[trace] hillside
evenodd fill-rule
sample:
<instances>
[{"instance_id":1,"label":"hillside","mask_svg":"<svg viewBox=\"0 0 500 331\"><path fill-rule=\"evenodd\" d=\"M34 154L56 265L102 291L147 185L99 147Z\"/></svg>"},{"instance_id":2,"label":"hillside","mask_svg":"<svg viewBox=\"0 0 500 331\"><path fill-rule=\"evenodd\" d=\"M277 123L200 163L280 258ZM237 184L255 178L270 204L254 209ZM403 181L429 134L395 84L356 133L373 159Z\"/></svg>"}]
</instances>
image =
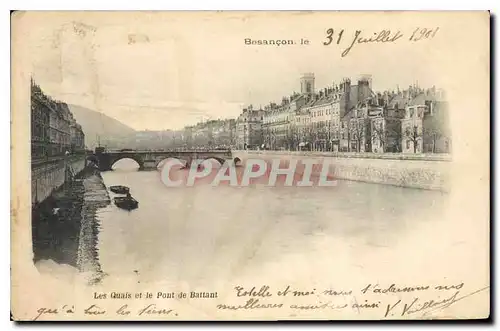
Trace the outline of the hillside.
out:
<instances>
[{"instance_id":1,"label":"hillside","mask_svg":"<svg viewBox=\"0 0 500 331\"><path fill-rule=\"evenodd\" d=\"M135 130L115 119L93 110L84 107L68 104L69 108L73 114L76 120L82 127L85 134L85 143L88 148L93 148L98 145L98 139L100 139L100 144L109 148L124 148L135 141Z\"/></svg>"}]
</instances>

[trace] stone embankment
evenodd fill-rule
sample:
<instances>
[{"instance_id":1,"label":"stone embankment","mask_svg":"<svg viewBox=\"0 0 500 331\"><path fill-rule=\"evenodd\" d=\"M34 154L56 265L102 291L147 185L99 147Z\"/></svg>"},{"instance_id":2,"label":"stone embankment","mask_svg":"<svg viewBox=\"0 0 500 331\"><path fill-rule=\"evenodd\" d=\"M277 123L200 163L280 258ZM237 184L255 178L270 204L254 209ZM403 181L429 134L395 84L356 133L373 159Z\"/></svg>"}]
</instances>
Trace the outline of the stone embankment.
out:
<instances>
[{"instance_id":1,"label":"stone embankment","mask_svg":"<svg viewBox=\"0 0 500 331\"><path fill-rule=\"evenodd\" d=\"M98 283L104 275L102 271L99 263L97 246L98 244L98 237L99 225L98 210L107 207L110 203L110 197L100 173L97 169L87 168L84 172L83 184L84 188L83 201L81 213L82 217L82 224L80 230L78 259L77 263L80 271L89 273L89 283Z\"/></svg>"},{"instance_id":2,"label":"stone embankment","mask_svg":"<svg viewBox=\"0 0 500 331\"><path fill-rule=\"evenodd\" d=\"M326 158L331 165L331 171L334 177L341 180L348 180L398 186L402 187L435 190L446 192L450 190L451 157L447 155L385 154L363 153L305 152L265 151L233 151L233 157L237 157L244 163L246 159L257 158L269 160L277 158L288 161L316 158L319 162Z\"/></svg>"},{"instance_id":3,"label":"stone embankment","mask_svg":"<svg viewBox=\"0 0 500 331\"><path fill-rule=\"evenodd\" d=\"M54 192L44 201L36 206L32 211L33 242L34 258L35 262L42 260L51 260L57 263L70 265L87 274L89 283L96 283L102 278L103 274L100 267L97 250L99 222L98 215L98 210L110 204L109 194L98 170L93 168L87 167L76 176L69 184L62 187Z\"/></svg>"}]
</instances>

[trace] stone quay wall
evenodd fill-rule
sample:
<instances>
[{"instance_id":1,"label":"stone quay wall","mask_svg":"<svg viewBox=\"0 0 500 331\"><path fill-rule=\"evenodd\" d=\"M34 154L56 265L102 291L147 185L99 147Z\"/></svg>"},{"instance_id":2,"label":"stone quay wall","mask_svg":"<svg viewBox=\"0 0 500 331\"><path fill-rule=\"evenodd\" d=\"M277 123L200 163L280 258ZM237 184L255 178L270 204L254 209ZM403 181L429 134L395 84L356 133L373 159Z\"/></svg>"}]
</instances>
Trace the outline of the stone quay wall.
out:
<instances>
[{"instance_id":1,"label":"stone quay wall","mask_svg":"<svg viewBox=\"0 0 500 331\"><path fill-rule=\"evenodd\" d=\"M449 192L450 187L451 159L450 155L432 154L434 155L403 154L348 153L320 152L299 152L277 151L233 151L233 157L238 158L244 163L246 159L257 158L268 160L278 158L285 160L300 160L308 158L314 158L320 160L327 158L333 169L330 170L335 178L342 180L348 180L396 186Z\"/></svg>"},{"instance_id":2,"label":"stone quay wall","mask_svg":"<svg viewBox=\"0 0 500 331\"><path fill-rule=\"evenodd\" d=\"M84 273L85 277L89 284L98 283L104 275L101 269L97 252L97 247L99 223L98 210L107 207L111 201L106 187L99 171L91 167L86 167L69 185L57 189L46 199L32 208L32 233L34 262L51 260L59 264L69 265Z\"/></svg>"},{"instance_id":3,"label":"stone quay wall","mask_svg":"<svg viewBox=\"0 0 500 331\"><path fill-rule=\"evenodd\" d=\"M32 191L31 189L32 195L31 199L33 204L36 202L41 203L64 184L66 180L66 165L70 165L74 175L78 174L84 169L86 164L85 155L77 155L65 158L63 157L45 161L37 164L32 164L31 179Z\"/></svg>"}]
</instances>

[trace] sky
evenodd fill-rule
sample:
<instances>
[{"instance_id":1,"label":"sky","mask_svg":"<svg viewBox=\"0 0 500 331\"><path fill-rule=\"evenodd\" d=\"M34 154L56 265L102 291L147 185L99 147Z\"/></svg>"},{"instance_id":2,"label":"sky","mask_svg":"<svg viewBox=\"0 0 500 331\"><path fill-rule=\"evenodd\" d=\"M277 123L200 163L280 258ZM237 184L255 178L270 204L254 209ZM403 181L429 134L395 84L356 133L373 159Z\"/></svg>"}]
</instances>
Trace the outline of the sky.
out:
<instances>
[{"instance_id":1,"label":"sky","mask_svg":"<svg viewBox=\"0 0 500 331\"><path fill-rule=\"evenodd\" d=\"M440 64L438 42L432 48L424 42L410 45L406 39L395 43L356 45L345 58L340 53L349 45L357 29L368 34L395 26L400 28L406 17L388 15L386 19L367 19L362 15L351 18L333 13L313 16L306 13L287 14L243 13L166 14L149 12L137 13L50 13L30 15L30 22L38 27L26 32L32 57L32 69L35 79L47 93L63 101L87 107L112 117L137 130L153 130L176 129L204 120L230 117L236 118L244 106L252 104L258 108L300 90L299 79L302 73L313 72L316 78L315 89L321 89L348 76L354 83L360 74L372 74L373 88L377 90L404 88L417 82L422 87L440 86L436 69ZM261 39L309 39L310 45L264 46L245 46L244 38ZM344 27L344 38L341 44L324 45L327 27ZM407 28L402 30L406 37L414 30ZM447 38L444 33L436 38Z\"/></svg>"}]
</instances>

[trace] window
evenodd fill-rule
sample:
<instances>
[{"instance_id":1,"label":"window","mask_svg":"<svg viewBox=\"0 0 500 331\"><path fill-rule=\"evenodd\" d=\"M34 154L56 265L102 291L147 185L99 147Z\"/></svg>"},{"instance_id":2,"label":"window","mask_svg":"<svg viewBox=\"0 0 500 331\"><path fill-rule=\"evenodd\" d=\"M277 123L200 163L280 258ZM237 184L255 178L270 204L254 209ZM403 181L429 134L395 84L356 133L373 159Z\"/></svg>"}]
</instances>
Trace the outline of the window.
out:
<instances>
[{"instance_id":1,"label":"window","mask_svg":"<svg viewBox=\"0 0 500 331\"><path fill-rule=\"evenodd\" d=\"M410 149L410 140L406 140L406 149Z\"/></svg>"}]
</instances>

